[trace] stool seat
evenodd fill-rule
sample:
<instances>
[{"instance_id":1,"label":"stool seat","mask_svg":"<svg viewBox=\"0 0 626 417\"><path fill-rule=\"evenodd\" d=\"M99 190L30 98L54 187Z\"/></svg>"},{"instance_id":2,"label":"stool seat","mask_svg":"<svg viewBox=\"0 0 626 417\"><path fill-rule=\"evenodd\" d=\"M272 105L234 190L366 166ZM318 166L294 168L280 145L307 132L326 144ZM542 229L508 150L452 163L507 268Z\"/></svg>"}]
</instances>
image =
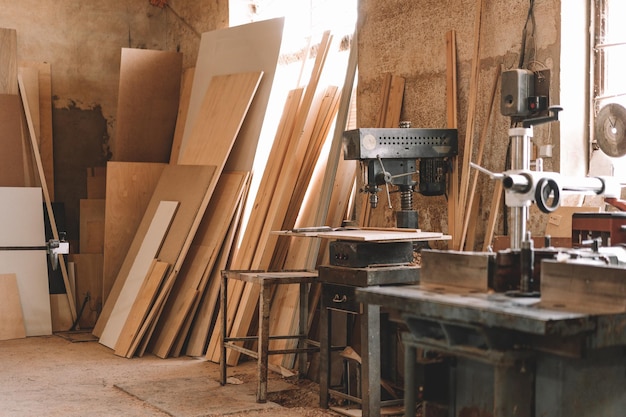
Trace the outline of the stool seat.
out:
<instances>
[{"instance_id":1,"label":"stool seat","mask_svg":"<svg viewBox=\"0 0 626 417\"><path fill-rule=\"evenodd\" d=\"M299 368L300 376L306 374L306 366L307 360L306 353L310 352L319 351L319 347L306 347L311 342L307 340L308 328L308 285L314 283L318 276L317 271L280 271L276 272L243 270L227 270L222 272L220 300L220 306L222 313L227 311L227 302L228 280L232 279L242 281L260 286L259 299L259 319L258 332L257 336L235 337L227 337L227 314L222 314L221 330L220 381L222 385L226 385L227 371L226 350L231 349L251 357L257 360L257 402L263 403L267 401L268 355L295 353L299 355ZM269 335L270 307L272 287L280 284L299 284L300 288L299 301L299 327L297 335ZM298 347L291 349L269 350L269 339L298 339ZM258 350L254 351L234 343L247 341L258 341Z\"/></svg>"}]
</instances>

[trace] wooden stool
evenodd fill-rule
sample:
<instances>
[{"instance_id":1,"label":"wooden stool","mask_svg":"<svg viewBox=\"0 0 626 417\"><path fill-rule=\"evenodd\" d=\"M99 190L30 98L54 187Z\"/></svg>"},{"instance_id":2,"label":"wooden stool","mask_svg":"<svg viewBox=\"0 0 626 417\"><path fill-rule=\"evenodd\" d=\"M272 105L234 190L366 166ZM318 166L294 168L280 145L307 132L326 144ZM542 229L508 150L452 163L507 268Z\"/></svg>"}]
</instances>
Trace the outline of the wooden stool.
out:
<instances>
[{"instance_id":1,"label":"wooden stool","mask_svg":"<svg viewBox=\"0 0 626 417\"><path fill-rule=\"evenodd\" d=\"M297 353L299 357L299 368L300 376L306 374L307 352L319 351L318 347L307 347L308 319L308 284L314 283L318 275L316 271L289 271L275 272L253 271L247 271L222 271L220 306L222 312L227 312L227 279L234 279L254 284L260 286L259 305L259 323L257 336L237 337L227 337L227 314L222 314L221 332L220 383L225 386L227 375L226 350L231 349L257 359L257 402L262 403L267 401L268 355ZM273 286L282 284L300 284L299 331L297 335L287 335L269 336L271 291ZM298 347L293 349L269 350L269 339L298 339ZM258 350L254 351L235 344L234 342L245 342L254 340L258 341Z\"/></svg>"}]
</instances>

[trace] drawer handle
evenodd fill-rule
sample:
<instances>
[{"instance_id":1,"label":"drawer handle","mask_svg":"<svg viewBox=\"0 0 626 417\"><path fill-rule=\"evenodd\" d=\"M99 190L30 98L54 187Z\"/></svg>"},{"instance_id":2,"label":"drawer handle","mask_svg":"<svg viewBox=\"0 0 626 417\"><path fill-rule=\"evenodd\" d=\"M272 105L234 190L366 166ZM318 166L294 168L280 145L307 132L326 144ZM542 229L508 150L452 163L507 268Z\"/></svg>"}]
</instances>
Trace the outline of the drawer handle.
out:
<instances>
[{"instance_id":1,"label":"drawer handle","mask_svg":"<svg viewBox=\"0 0 626 417\"><path fill-rule=\"evenodd\" d=\"M345 294L341 296L339 294L335 294L332 300L335 303L343 303L347 301L347 297Z\"/></svg>"}]
</instances>

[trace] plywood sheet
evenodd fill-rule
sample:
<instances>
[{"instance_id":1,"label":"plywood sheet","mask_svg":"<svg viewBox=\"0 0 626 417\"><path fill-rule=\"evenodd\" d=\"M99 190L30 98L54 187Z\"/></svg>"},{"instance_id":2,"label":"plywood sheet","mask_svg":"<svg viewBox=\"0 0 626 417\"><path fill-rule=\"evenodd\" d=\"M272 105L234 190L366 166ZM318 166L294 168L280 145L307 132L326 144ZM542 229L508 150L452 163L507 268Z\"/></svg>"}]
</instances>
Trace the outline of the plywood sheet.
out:
<instances>
[{"instance_id":1,"label":"plywood sheet","mask_svg":"<svg viewBox=\"0 0 626 417\"><path fill-rule=\"evenodd\" d=\"M168 162L169 160L177 116L182 68L182 54L178 52L123 48L121 53L120 77L116 129L116 135L113 141L113 159L117 161L140 162Z\"/></svg>"},{"instance_id":2,"label":"plywood sheet","mask_svg":"<svg viewBox=\"0 0 626 417\"><path fill-rule=\"evenodd\" d=\"M17 250L15 251L0 251L0 274L12 273L16 274L27 336L48 335L52 332L51 325L50 302L48 286L47 256L45 250L38 251L28 250ZM41 188L25 187L0 187L0 246L42 246L45 242Z\"/></svg>"},{"instance_id":3,"label":"plywood sheet","mask_svg":"<svg viewBox=\"0 0 626 417\"><path fill-rule=\"evenodd\" d=\"M181 90L179 102L178 112L170 157L170 163L176 164L179 159L181 146L182 145L184 130L188 114L189 104L195 72L195 67L184 69L181 82Z\"/></svg>"},{"instance_id":4,"label":"plywood sheet","mask_svg":"<svg viewBox=\"0 0 626 417\"><path fill-rule=\"evenodd\" d=\"M50 306L52 319L52 332L67 331L72 328L73 322L69 305L69 303L66 294L50 294Z\"/></svg>"},{"instance_id":5,"label":"plywood sheet","mask_svg":"<svg viewBox=\"0 0 626 417\"><path fill-rule=\"evenodd\" d=\"M205 114L201 109L203 101L212 78L217 75L256 71L262 71L264 76L254 101L243 125L226 169L234 171L251 171L255 153L271 91L283 34L284 19L283 17L203 33L201 39L187 118L183 137L182 150L186 147L193 128L201 114Z\"/></svg>"},{"instance_id":6,"label":"plywood sheet","mask_svg":"<svg viewBox=\"0 0 626 417\"><path fill-rule=\"evenodd\" d=\"M24 322L19 292L17 284L17 279L15 274L0 274L0 340L6 340L26 337Z\"/></svg>"},{"instance_id":7,"label":"plywood sheet","mask_svg":"<svg viewBox=\"0 0 626 417\"><path fill-rule=\"evenodd\" d=\"M108 162L106 173L106 188L105 211L103 282L103 290L102 298L105 303L116 277L133 240L135 234L166 164L160 163L118 162Z\"/></svg>"},{"instance_id":8,"label":"plywood sheet","mask_svg":"<svg viewBox=\"0 0 626 417\"><path fill-rule=\"evenodd\" d=\"M180 206L164 241L158 253L158 258L162 261L174 265L175 269L181 268L177 262L180 254L185 252L187 241L191 239L200 221L198 217L203 215L210 195L214 187L213 182L215 167L211 166L185 165L167 165L164 170L155 188L140 224L137 229L124 261L121 266L94 330L93 334L99 337L124 284L125 278L130 271L134 257L138 253L152 218L155 213L160 201L180 201Z\"/></svg>"},{"instance_id":9,"label":"plywood sheet","mask_svg":"<svg viewBox=\"0 0 626 417\"><path fill-rule=\"evenodd\" d=\"M18 94L17 71L17 34L15 29L0 28L0 94Z\"/></svg>"},{"instance_id":10,"label":"plywood sheet","mask_svg":"<svg viewBox=\"0 0 626 417\"><path fill-rule=\"evenodd\" d=\"M106 325L100 337L100 343L114 349L119 337L128 317L133 304L138 295L139 291L166 234L179 204L177 201L161 201L151 221L149 228L143 237L141 246L132 260L132 265L127 276L118 276L118 279L124 279L124 284L109 317Z\"/></svg>"},{"instance_id":11,"label":"plywood sheet","mask_svg":"<svg viewBox=\"0 0 626 417\"><path fill-rule=\"evenodd\" d=\"M100 254L104 253L104 237L105 215L105 199L80 199L80 228L79 233L80 241L79 245L81 254Z\"/></svg>"},{"instance_id":12,"label":"plywood sheet","mask_svg":"<svg viewBox=\"0 0 626 417\"><path fill-rule=\"evenodd\" d=\"M2 126L0 133L0 146L2 150L0 153L0 186L19 187L26 185L23 151L22 124L22 109L19 96L12 94L0 94L0 126Z\"/></svg>"},{"instance_id":13,"label":"plywood sheet","mask_svg":"<svg viewBox=\"0 0 626 417\"><path fill-rule=\"evenodd\" d=\"M105 199L106 195L106 168L98 167L91 167L87 169L87 199Z\"/></svg>"},{"instance_id":14,"label":"plywood sheet","mask_svg":"<svg viewBox=\"0 0 626 417\"><path fill-rule=\"evenodd\" d=\"M223 168L254 96L263 73L259 71L253 72L216 76L212 78L201 106L201 113L206 116L197 119L181 152L179 164L194 164L213 165Z\"/></svg>"}]
</instances>

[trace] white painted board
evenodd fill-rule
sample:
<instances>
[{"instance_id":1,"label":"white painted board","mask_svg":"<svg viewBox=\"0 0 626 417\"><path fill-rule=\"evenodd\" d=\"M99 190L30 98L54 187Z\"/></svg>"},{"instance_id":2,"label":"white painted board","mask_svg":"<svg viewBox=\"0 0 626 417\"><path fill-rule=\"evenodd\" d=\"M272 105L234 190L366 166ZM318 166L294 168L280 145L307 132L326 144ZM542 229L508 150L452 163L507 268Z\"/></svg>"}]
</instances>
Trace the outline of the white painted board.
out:
<instances>
[{"instance_id":1,"label":"white painted board","mask_svg":"<svg viewBox=\"0 0 626 417\"><path fill-rule=\"evenodd\" d=\"M51 335L52 331L47 264L47 255L45 250L0 250L0 274L15 273L17 277L20 299L22 306L26 336ZM0 187L0 245L5 247L12 246L36 247L45 245L45 234L42 189L35 187Z\"/></svg>"}]
</instances>

